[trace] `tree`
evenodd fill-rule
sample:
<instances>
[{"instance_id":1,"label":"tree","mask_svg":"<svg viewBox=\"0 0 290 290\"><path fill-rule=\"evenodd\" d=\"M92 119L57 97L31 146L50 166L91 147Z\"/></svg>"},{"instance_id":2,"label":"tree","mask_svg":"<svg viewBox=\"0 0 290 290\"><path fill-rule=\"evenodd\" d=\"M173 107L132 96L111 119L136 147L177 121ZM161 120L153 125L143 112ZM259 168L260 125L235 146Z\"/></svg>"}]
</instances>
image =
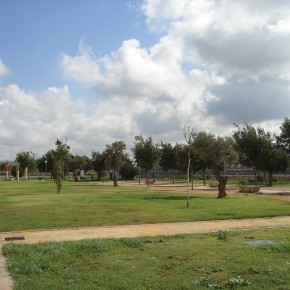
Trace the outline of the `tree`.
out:
<instances>
[{"instance_id":1,"label":"tree","mask_svg":"<svg viewBox=\"0 0 290 290\"><path fill-rule=\"evenodd\" d=\"M126 148L125 142L121 141L115 141L110 145L106 145L106 149L104 152L105 156L106 164L112 171L113 182L115 187L118 185L117 182L117 172L125 161L127 157L127 155L123 152Z\"/></svg>"},{"instance_id":2,"label":"tree","mask_svg":"<svg viewBox=\"0 0 290 290\"><path fill-rule=\"evenodd\" d=\"M176 151L177 165L177 169L181 171L186 172L187 171L188 159L188 153L187 146L186 144L176 143L174 147L175 153Z\"/></svg>"},{"instance_id":3,"label":"tree","mask_svg":"<svg viewBox=\"0 0 290 290\"><path fill-rule=\"evenodd\" d=\"M236 130L233 134L233 137L235 141L234 147L238 154L239 159L239 163L244 166L253 168L255 177L255 184L257 187L257 170L261 162L262 156L261 147L258 133L254 127L249 125L250 124L245 123L245 127L241 128L239 125L235 124Z\"/></svg>"},{"instance_id":4,"label":"tree","mask_svg":"<svg viewBox=\"0 0 290 290\"><path fill-rule=\"evenodd\" d=\"M59 194L62 187L62 182L65 176L65 166L69 159L71 155L70 154L70 147L67 143L62 141L62 140L57 139L55 143L56 149L52 151L53 159L54 163L53 168L53 174L55 182L57 186L57 194Z\"/></svg>"},{"instance_id":5,"label":"tree","mask_svg":"<svg viewBox=\"0 0 290 290\"><path fill-rule=\"evenodd\" d=\"M237 158L236 152L233 147L234 142L233 138L229 137L216 137L213 133L201 132L196 136L194 147L198 155L204 166L205 166L212 170L213 173L218 182L218 198L222 198L227 196L226 190L227 178L224 173L226 167L236 162Z\"/></svg>"},{"instance_id":6,"label":"tree","mask_svg":"<svg viewBox=\"0 0 290 290\"><path fill-rule=\"evenodd\" d=\"M279 136L276 137L276 140L278 147L282 149L287 153L288 157L290 157L290 119L286 117L285 116L284 121L280 127L281 132Z\"/></svg>"},{"instance_id":7,"label":"tree","mask_svg":"<svg viewBox=\"0 0 290 290\"><path fill-rule=\"evenodd\" d=\"M233 148L234 140L230 137L214 137L211 144L209 154L210 152L210 165L213 172L218 182L218 198L222 198L227 196L226 190L227 178L225 174L225 168L237 162L237 156L235 151Z\"/></svg>"},{"instance_id":8,"label":"tree","mask_svg":"<svg viewBox=\"0 0 290 290\"><path fill-rule=\"evenodd\" d=\"M195 156L195 163L198 170L202 170L203 176L203 184L206 185L206 177L205 175L206 169L211 167L211 163L210 156L208 153L211 147L211 144L214 138L213 134L202 131L198 132L194 140L193 145L193 149Z\"/></svg>"},{"instance_id":9,"label":"tree","mask_svg":"<svg viewBox=\"0 0 290 290\"><path fill-rule=\"evenodd\" d=\"M131 180L135 178L137 176L138 172L138 168L134 165L133 161L128 158L127 158L125 162L124 162L120 168L119 172L122 178L126 180Z\"/></svg>"},{"instance_id":10,"label":"tree","mask_svg":"<svg viewBox=\"0 0 290 290\"><path fill-rule=\"evenodd\" d=\"M147 180L148 182L149 176L149 172L153 169L155 165L157 165L160 157L160 153L159 144L154 144L153 141L152 137L148 137L147 139L144 139L142 135L137 135L134 139L134 147L132 150L134 158L135 161L138 167L144 169L146 172Z\"/></svg>"},{"instance_id":11,"label":"tree","mask_svg":"<svg viewBox=\"0 0 290 290\"><path fill-rule=\"evenodd\" d=\"M39 159L38 159L37 163L37 167L40 172L45 172L47 175L47 172L53 173L53 154L52 150L49 150L48 152Z\"/></svg>"},{"instance_id":12,"label":"tree","mask_svg":"<svg viewBox=\"0 0 290 290\"><path fill-rule=\"evenodd\" d=\"M189 208L189 191L190 173L191 162L192 146L193 142L196 135L196 133L194 127L188 126L184 126L183 131L183 135L185 140L187 144L187 178L188 182L187 187L187 208Z\"/></svg>"},{"instance_id":13,"label":"tree","mask_svg":"<svg viewBox=\"0 0 290 290\"><path fill-rule=\"evenodd\" d=\"M286 152L279 148L275 142L275 138L268 132L261 128L255 128L245 123L245 127L241 129L240 127L236 125L238 130L234 132L233 137L235 141L234 147L235 147L239 155L239 162L244 165L253 167L255 172L255 182L257 186L256 170L260 170L267 171L269 175L268 181L268 185L272 187L273 181L273 173L276 171L285 171L287 167L288 163L288 158Z\"/></svg>"},{"instance_id":14,"label":"tree","mask_svg":"<svg viewBox=\"0 0 290 290\"><path fill-rule=\"evenodd\" d=\"M277 144L274 143L275 139L269 132L265 132L265 129L258 128L259 143L261 150L261 157L259 165L258 165L261 170L268 171L268 185L271 186L273 185L273 173L280 171L282 172L286 170L288 165L288 158L287 153L283 150L277 147Z\"/></svg>"},{"instance_id":15,"label":"tree","mask_svg":"<svg viewBox=\"0 0 290 290\"><path fill-rule=\"evenodd\" d=\"M19 162L20 164L20 171L23 172L25 171L26 173L26 179L29 179L29 172L30 172L36 169L36 165L35 154L32 152L21 152L16 155L16 162Z\"/></svg>"},{"instance_id":16,"label":"tree","mask_svg":"<svg viewBox=\"0 0 290 290\"><path fill-rule=\"evenodd\" d=\"M99 182L102 179L103 182L104 171L106 170L106 160L105 155L106 154L94 151L93 151L91 155L92 159L92 165L97 174Z\"/></svg>"},{"instance_id":17,"label":"tree","mask_svg":"<svg viewBox=\"0 0 290 290\"><path fill-rule=\"evenodd\" d=\"M173 170L173 171L177 170L178 166L177 152L176 147L174 147L169 143L165 143L161 142L161 153L160 157L159 164L162 168L164 170L168 172L169 170ZM173 172L173 183L175 183L175 175Z\"/></svg>"},{"instance_id":18,"label":"tree","mask_svg":"<svg viewBox=\"0 0 290 290\"><path fill-rule=\"evenodd\" d=\"M71 157L68 162L68 165L69 171L73 173L74 177L76 177L78 173L79 174L81 170L87 171L91 169L92 168L91 164L91 160L86 156L81 156L77 154L74 155L71 155Z\"/></svg>"}]
</instances>

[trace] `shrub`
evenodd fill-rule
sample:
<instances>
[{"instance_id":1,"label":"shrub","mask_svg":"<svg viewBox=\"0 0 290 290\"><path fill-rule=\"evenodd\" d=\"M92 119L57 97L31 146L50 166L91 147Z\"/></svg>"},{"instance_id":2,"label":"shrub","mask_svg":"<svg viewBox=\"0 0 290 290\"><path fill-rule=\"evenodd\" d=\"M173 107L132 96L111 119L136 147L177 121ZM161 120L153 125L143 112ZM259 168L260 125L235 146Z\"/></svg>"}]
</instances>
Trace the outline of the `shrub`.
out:
<instances>
[{"instance_id":1,"label":"shrub","mask_svg":"<svg viewBox=\"0 0 290 290\"><path fill-rule=\"evenodd\" d=\"M137 175L138 173L138 169L133 163L130 159L127 159L126 161L121 167L119 171L120 174L122 178L126 180L130 180L134 179Z\"/></svg>"}]
</instances>

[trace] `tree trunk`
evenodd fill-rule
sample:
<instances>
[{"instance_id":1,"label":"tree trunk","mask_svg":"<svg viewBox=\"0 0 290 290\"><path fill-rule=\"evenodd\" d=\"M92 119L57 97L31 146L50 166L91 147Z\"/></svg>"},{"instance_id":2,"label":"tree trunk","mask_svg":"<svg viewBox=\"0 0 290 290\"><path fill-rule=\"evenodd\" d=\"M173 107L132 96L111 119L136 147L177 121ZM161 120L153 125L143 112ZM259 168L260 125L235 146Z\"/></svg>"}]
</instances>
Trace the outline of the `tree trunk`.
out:
<instances>
[{"instance_id":1,"label":"tree trunk","mask_svg":"<svg viewBox=\"0 0 290 290\"><path fill-rule=\"evenodd\" d=\"M173 172L173 184L175 184L175 174Z\"/></svg>"},{"instance_id":2,"label":"tree trunk","mask_svg":"<svg viewBox=\"0 0 290 290\"><path fill-rule=\"evenodd\" d=\"M149 169L146 173L146 183L149 188Z\"/></svg>"},{"instance_id":3,"label":"tree trunk","mask_svg":"<svg viewBox=\"0 0 290 290\"><path fill-rule=\"evenodd\" d=\"M114 175L113 180L114 187L117 187L118 186L117 181L116 175L115 177Z\"/></svg>"},{"instance_id":4,"label":"tree trunk","mask_svg":"<svg viewBox=\"0 0 290 290\"><path fill-rule=\"evenodd\" d=\"M118 186L117 181L116 171L114 169L113 171L112 176L114 187L117 187Z\"/></svg>"},{"instance_id":5,"label":"tree trunk","mask_svg":"<svg viewBox=\"0 0 290 290\"><path fill-rule=\"evenodd\" d=\"M218 198L223 198L227 196L226 189L227 180L227 176L222 176L217 169L213 169L213 170L215 177L219 183L218 186Z\"/></svg>"},{"instance_id":6,"label":"tree trunk","mask_svg":"<svg viewBox=\"0 0 290 290\"><path fill-rule=\"evenodd\" d=\"M205 187L206 183L205 170L205 169L203 169L202 173L203 171L203 184Z\"/></svg>"},{"instance_id":7,"label":"tree trunk","mask_svg":"<svg viewBox=\"0 0 290 290\"><path fill-rule=\"evenodd\" d=\"M264 182L267 182L266 174L264 170L263 172L264 180Z\"/></svg>"},{"instance_id":8,"label":"tree trunk","mask_svg":"<svg viewBox=\"0 0 290 290\"><path fill-rule=\"evenodd\" d=\"M273 173L271 169L269 172L269 175L268 186L271 186L272 188L273 184Z\"/></svg>"},{"instance_id":9,"label":"tree trunk","mask_svg":"<svg viewBox=\"0 0 290 290\"><path fill-rule=\"evenodd\" d=\"M255 182L255 186L258 186L257 177L257 171L255 167L254 169L254 176Z\"/></svg>"},{"instance_id":10,"label":"tree trunk","mask_svg":"<svg viewBox=\"0 0 290 290\"><path fill-rule=\"evenodd\" d=\"M140 170L140 166L138 169L138 174L139 186L141 183Z\"/></svg>"},{"instance_id":11,"label":"tree trunk","mask_svg":"<svg viewBox=\"0 0 290 290\"><path fill-rule=\"evenodd\" d=\"M193 175L194 177L193 169L191 169L191 178L192 176L191 181L191 188L193 191L193 184L194 180Z\"/></svg>"},{"instance_id":12,"label":"tree trunk","mask_svg":"<svg viewBox=\"0 0 290 290\"><path fill-rule=\"evenodd\" d=\"M189 208L189 191L190 175L190 164L191 162L190 153L188 153L188 161L187 176L187 208Z\"/></svg>"}]
</instances>

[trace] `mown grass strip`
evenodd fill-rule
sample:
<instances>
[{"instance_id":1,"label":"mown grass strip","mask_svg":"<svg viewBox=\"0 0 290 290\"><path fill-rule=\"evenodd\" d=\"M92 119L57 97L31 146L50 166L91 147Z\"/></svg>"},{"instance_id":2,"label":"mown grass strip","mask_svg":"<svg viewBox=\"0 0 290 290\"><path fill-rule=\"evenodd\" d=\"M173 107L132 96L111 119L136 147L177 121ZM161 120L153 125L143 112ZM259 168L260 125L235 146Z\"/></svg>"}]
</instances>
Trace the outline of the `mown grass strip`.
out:
<instances>
[{"instance_id":1,"label":"mown grass strip","mask_svg":"<svg viewBox=\"0 0 290 290\"><path fill-rule=\"evenodd\" d=\"M243 196L237 195L222 199L217 199L216 195L196 194L190 197L190 208L186 210L186 194L171 192L149 192L145 186L126 186L122 185L116 188L110 185L101 185L97 183L78 183L66 182L60 195L55 193L55 185L51 182L41 182L33 181L15 183L2 182L0 194L0 231L9 231L93 226L152 223L165 222L192 221L202 220L233 219L282 216L289 215L290 211L290 202L265 198L261 196Z\"/></svg>"}]
</instances>

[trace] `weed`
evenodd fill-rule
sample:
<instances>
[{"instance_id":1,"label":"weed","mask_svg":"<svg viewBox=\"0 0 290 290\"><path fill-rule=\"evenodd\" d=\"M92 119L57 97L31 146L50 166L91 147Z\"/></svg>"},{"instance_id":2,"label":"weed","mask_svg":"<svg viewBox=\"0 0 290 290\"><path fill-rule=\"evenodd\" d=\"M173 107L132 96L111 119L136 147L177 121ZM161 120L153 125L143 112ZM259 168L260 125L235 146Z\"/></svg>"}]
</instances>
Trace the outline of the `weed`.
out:
<instances>
[{"instance_id":1,"label":"weed","mask_svg":"<svg viewBox=\"0 0 290 290\"><path fill-rule=\"evenodd\" d=\"M220 284L213 281L212 280L210 277L202 277L197 280L193 281L193 284L202 286L209 289L222 289L222 286Z\"/></svg>"},{"instance_id":2,"label":"weed","mask_svg":"<svg viewBox=\"0 0 290 290\"><path fill-rule=\"evenodd\" d=\"M238 286L247 286L251 285L251 282L247 280L241 276L234 276L236 277L231 277L229 280L228 286L231 288Z\"/></svg>"},{"instance_id":3,"label":"weed","mask_svg":"<svg viewBox=\"0 0 290 290\"><path fill-rule=\"evenodd\" d=\"M228 233L225 231L220 231L222 230L215 232L211 232L210 235L216 237L218 240L227 241L229 240Z\"/></svg>"},{"instance_id":4,"label":"weed","mask_svg":"<svg viewBox=\"0 0 290 290\"><path fill-rule=\"evenodd\" d=\"M119 241L121 244L129 248L141 248L143 245L143 241L138 239L128 238L121 238Z\"/></svg>"},{"instance_id":5,"label":"weed","mask_svg":"<svg viewBox=\"0 0 290 290\"><path fill-rule=\"evenodd\" d=\"M250 236L246 236L243 238L248 239L252 239L250 240L255 239L255 237L251 235Z\"/></svg>"},{"instance_id":6,"label":"weed","mask_svg":"<svg viewBox=\"0 0 290 290\"><path fill-rule=\"evenodd\" d=\"M270 244L272 245L267 245L259 246L259 248L265 251L269 252L286 253L290 253L290 244L278 244L274 245Z\"/></svg>"},{"instance_id":7,"label":"weed","mask_svg":"<svg viewBox=\"0 0 290 290\"><path fill-rule=\"evenodd\" d=\"M206 270L205 269L205 268L201 266L198 266L193 269L193 270L198 272Z\"/></svg>"}]
</instances>

